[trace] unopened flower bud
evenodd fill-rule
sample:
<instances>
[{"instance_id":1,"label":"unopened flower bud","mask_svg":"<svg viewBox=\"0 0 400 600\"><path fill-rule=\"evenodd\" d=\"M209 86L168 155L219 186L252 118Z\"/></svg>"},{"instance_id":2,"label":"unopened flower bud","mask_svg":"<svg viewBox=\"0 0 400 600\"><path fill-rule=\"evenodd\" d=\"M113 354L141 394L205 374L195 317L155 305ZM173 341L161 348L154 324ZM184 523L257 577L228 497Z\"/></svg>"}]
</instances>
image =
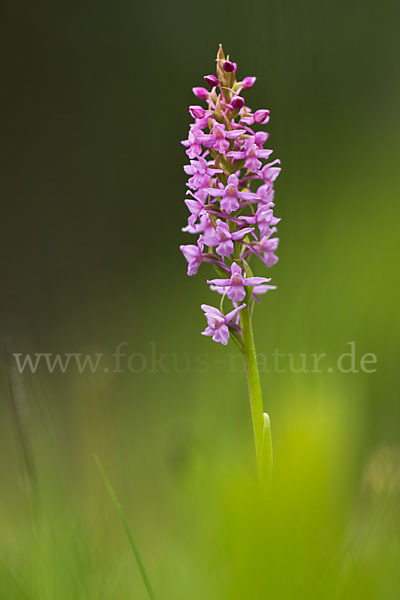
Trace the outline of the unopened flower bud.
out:
<instances>
[{"instance_id":1,"label":"unopened flower bud","mask_svg":"<svg viewBox=\"0 0 400 600\"><path fill-rule=\"evenodd\" d=\"M216 86L220 83L219 82L218 78L214 75L210 74L212 75L208 75L204 76L204 79L209 86L212 87Z\"/></svg>"},{"instance_id":2,"label":"unopened flower bud","mask_svg":"<svg viewBox=\"0 0 400 600\"><path fill-rule=\"evenodd\" d=\"M207 89L202 87L195 87L191 89L193 90L194 95L203 100L204 100L208 99L209 93Z\"/></svg>"},{"instance_id":3,"label":"unopened flower bud","mask_svg":"<svg viewBox=\"0 0 400 600\"><path fill-rule=\"evenodd\" d=\"M265 124L268 122L269 118L270 111L265 109L261 109L256 111L253 116L254 116L254 122L258 124Z\"/></svg>"},{"instance_id":4,"label":"unopened flower bud","mask_svg":"<svg viewBox=\"0 0 400 600\"><path fill-rule=\"evenodd\" d=\"M189 111L192 117L196 119L201 119L204 117L205 113L206 112L204 108L200 106L189 106Z\"/></svg>"},{"instance_id":5,"label":"unopened flower bud","mask_svg":"<svg viewBox=\"0 0 400 600\"><path fill-rule=\"evenodd\" d=\"M243 78L242 84L245 89L250 89L254 84L256 80L256 77L250 76Z\"/></svg>"},{"instance_id":6,"label":"unopened flower bud","mask_svg":"<svg viewBox=\"0 0 400 600\"><path fill-rule=\"evenodd\" d=\"M268 133L263 131L259 131L255 133L255 142L258 146L262 147L268 138Z\"/></svg>"},{"instance_id":7,"label":"unopened flower bud","mask_svg":"<svg viewBox=\"0 0 400 600\"><path fill-rule=\"evenodd\" d=\"M228 60L223 63L223 70L228 73L235 72L237 68L237 67L236 63L234 63Z\"/></svg>"},{"instance_id":8,"label":"unopened flower bud","mask_svg":"<svg viewBox=\"0 0 400 600\"><path fill-rule=\"evenodd\" d=\"M244 105L244 101L242 97L238 96L237 96L231 101L231 105L234 110L240 110Z\"/></svg>"}]
</instances>

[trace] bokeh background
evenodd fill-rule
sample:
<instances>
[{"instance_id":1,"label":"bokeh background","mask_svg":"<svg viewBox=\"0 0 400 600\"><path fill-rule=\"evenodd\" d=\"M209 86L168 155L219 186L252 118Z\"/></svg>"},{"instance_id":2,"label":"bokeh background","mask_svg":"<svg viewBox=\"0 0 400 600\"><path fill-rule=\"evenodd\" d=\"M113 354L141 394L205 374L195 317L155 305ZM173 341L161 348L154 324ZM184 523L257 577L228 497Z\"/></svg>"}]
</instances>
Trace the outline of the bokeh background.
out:
<instances>
[{"instance_id":1,"label":"bokeh background","mask_svg":"<svg viewBox=\"0 0 400 600\"><path fill-rule=\"evenodd\" d=\"M41 600L146 598L146 593L122 527L91 455L98 454L117 492L145 562L158 599L286 599L333 598L393 600L399 596L400 525L399 280L399 145L398 4L393 0L383 2L294 0L235 2L77 2L29 3L4 1L1 11L1 181L0 290L2 363L0 387L0 598ZM186 221L184 164L186 159L180 140L186 138L193 85L202 85L202 75L212 72L219 41L239 66L239 75L257 75L257 84L246 96L251 107L271 109L270 142L284 167L276 186L277 213L281 216L279 263L269 272L279 289L266 295L255 316L256 345L261 353L327 353L322 373L262 372L266 408L271 416L275 455L274 484L267 499L258 499L246 383L235 348L223 349L199 334L205 324L199 303L215 301L205 285L207 267L195 278L186 277L186 264L177 247L188 240L180 229ZM76 370L16 374L12 353L104 353L104 364L112 367L115 348L123 341L127 355L136 353L134 371L81 373ZM354 340L357 362L367 352L377 356L376 373L327 371ZM164 363L153 362L166 353Z\"/></svg>"}]
</instances>

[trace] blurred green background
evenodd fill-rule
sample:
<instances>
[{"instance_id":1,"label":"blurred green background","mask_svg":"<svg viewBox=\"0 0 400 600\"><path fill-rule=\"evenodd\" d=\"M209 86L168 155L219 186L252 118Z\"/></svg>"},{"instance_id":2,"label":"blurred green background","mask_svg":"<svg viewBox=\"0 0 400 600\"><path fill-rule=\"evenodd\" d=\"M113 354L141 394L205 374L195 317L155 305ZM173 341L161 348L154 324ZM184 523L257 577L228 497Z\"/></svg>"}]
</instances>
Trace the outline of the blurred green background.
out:
<instances>
[{"instance_id":1,"label":"blurred green background","mask_svg":"<svg viewBox=\"0 0 400 600\"><path fill-rule=\"evenodd\" d=\"M158 599L399 599L400 523L400 408L397 376L399 369L399 146L398 3L392 0L374 4L358 0L203 3L66 2L26 3L4 1L1 11L1 175L3 203L0 242L1 278L0 297L3 358L0 385L0 600L145 599L146 593L115 510L91 456L97 453L116 489L146 563ZM199 303L216 301L205 285L208 269L189 279L178 246L189 241L180 229L186 222L184 163L187 159L179 140L186 138L193 85L202 85L202 75L212 72L219 41L239 66L239 76L257 75L257 84L246 96L251 107L271 109L270 143L284 167L276 186L277 215L281 216L279 262L269 273L279 288L265 297L255 316L256 343L260 353L327 353L322 373L262 372L265 406L271 416L275 458L274 483L267 500L258 498L246 382L235 347L224 349L199 334L205 324ZM46 371L16 375L11 354L26 353L103 353L110 372ZM333 367L354 340L357 361L368 352L377 356L376 373L342 373ZM113 353L122 341L126 355L136 353L134 371L112 373ZM164 364L153 362L166 353Z\"/></svg>"}]
</instances>

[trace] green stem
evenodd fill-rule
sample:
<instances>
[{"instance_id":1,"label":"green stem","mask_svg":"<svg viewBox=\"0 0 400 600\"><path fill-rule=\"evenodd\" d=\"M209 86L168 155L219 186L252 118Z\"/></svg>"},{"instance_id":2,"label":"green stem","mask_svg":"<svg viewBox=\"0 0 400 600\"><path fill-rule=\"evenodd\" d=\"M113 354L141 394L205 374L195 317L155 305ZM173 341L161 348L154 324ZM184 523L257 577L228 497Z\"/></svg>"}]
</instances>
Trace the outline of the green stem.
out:
<instances>
[{"instance_id":1,"label":"green stem","mask_svg":"<svg viewBox=\"0 0 400 600\"><path fill-rule=\"evenodd\" d=\"M256 454L260 483L264 488L271 476L272 466L272 449L270 428L268 415L263 410L263 404L261 386L251 318L251 291L247 295L247 306L240 313L240 318L244 351L243 351L246 369L255 444Z\"/></svg>"}]
</instances>

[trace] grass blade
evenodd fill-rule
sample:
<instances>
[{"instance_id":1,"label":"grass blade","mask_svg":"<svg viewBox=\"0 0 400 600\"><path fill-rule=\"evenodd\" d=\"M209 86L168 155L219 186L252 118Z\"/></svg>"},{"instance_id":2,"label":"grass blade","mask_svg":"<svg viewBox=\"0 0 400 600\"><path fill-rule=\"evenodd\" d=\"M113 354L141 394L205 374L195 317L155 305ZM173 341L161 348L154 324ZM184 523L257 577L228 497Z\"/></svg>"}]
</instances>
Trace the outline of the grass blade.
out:
<instances>
[{"instance_id":1,"label":"grass blade","mask_svg":"<svg viewBox=\"0 0 400 600\"><path fill-rule=\"evenodd\" d=\"M97 467L102 477L108 492L118 512L124 529L127 535L131 547L145 587L150 600L155 600L155 598L149 579L137 546L135 542L131 531L128 524L127 519L114 490L105 472L100 460L94 453L93 457Z\"/></svg>"}]
</instances>

